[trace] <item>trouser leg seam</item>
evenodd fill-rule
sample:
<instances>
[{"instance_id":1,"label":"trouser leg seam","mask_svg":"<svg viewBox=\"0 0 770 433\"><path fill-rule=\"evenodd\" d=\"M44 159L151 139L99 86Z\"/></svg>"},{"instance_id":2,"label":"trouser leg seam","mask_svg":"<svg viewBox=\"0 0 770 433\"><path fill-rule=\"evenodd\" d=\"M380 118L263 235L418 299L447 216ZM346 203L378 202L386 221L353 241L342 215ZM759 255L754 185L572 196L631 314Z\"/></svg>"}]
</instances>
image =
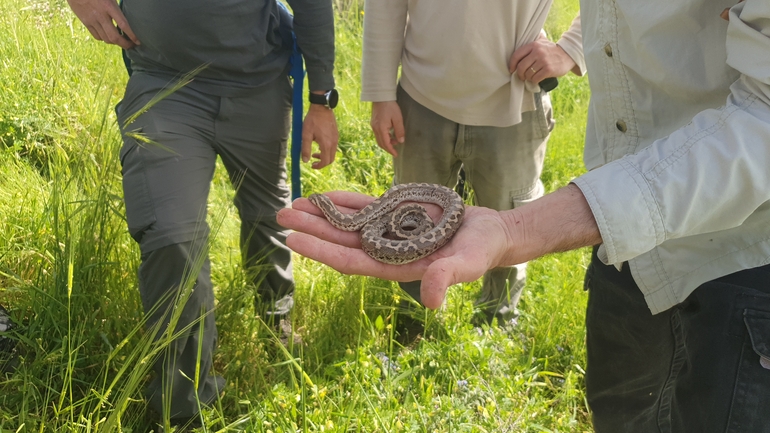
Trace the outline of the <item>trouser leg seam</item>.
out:
<instances>
[{"instance_id":1,"label":"trouser leg seam","mask_svg":"<svg viewBox=\"0 0 770 433\"><path fill-rule=\"evenodd\" d=\"M661 393L658 414L658 427L661 433L672 433L672 418L671 420L673 402L676 386L677 379L687 358L687 348L685 342L685 338L684 331L679 311L672 313L671 322L672 336L674 344L674 352L672 358L670 371Z\"/></svg>"}]
</instances>

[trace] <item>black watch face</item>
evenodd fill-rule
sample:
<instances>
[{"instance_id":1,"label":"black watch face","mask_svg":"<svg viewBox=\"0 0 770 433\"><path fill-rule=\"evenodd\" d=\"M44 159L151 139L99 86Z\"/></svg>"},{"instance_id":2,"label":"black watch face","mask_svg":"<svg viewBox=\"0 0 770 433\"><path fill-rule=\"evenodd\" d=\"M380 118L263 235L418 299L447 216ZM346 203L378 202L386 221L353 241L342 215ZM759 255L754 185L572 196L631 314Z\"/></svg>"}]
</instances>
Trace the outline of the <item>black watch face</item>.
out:
<instances>
[{"instance_id":1,"label":"black watch face","mask_svg":"<svg viewBox=\"0 0 770 433\"><path fill-rule=\"evenodd\" d=\"M338 93L336 89L333 89L326 93L328 106L332 109L336 107L338 103L339 97Z\"/></svg>"}]
</instances>

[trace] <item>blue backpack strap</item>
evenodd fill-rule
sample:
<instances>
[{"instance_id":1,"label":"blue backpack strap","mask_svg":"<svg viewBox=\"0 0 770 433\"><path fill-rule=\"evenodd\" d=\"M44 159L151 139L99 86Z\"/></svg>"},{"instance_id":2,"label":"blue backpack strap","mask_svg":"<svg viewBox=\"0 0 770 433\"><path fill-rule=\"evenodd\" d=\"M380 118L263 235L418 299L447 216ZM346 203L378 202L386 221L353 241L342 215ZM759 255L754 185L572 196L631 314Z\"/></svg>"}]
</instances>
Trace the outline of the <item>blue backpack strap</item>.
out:
<instances>
[{"instance_id":1,"label":"blue backpack strap","mask_svg":"<svg viewBox=\"0 0 770 433\"><path fill-rule=\"evenodd\" d=\"M279 6L280 14L280 29L286 45L292 47L292 53L290 59L290 68L289 75L293 81L292 125L291 142L291 171L292 201L302 196L300 169L302 138L302 133L304 106L303 90L305 73L303 59L296 41L296 36L293 31L293 18L286 7L281 2L277 2Z\"/></svg>"}]
</instances>

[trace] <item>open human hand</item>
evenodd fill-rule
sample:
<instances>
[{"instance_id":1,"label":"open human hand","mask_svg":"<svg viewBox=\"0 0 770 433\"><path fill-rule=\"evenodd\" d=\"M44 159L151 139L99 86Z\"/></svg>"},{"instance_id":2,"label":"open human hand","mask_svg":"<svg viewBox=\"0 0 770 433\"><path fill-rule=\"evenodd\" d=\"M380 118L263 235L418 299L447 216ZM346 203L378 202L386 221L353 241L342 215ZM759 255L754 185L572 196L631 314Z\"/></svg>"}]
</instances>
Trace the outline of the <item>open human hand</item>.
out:
<instances>
[{"instance_id":1,"label":"open human hand","mask_svg":"<svg viewBox=\"0 0 770 433\"><path fill-rule=\"evenodd\" d=\"M335 116L332 109L316 104L311 103L303 123L302 136L301 155L303 162L309 162L312 156L314 160L310 166L314 169L320 169L329 165L334 162L338 145L339 137L338 129ZM319 151L312 154L312 142L318 143Z\"/></svg>"},{"instance_id":2,"label":"open human hand","mask_svg":"<svg viewBox=\"0 0 770 433\"><path fill-rule=\"evenodd\" d=\"M382 102L373 102L370 123L371 128L375 136L376 141L379 147L385 150L393 156L397 156L397 152L394 147L399 144L404 143L405 137L404 123L401 111L397 101L386 101Z\"/></svg>"},{"instance_id":3,"label":"open human hand","mask_svg":"<svg viewBox=\"0 0 770 433\"><path fill-rule=\"evenodd\" d=\"M417 261L403 265L392 265L379 262L368 256L361 248L359 233L342 231L332 226L323 216L320 210L307 199L302 198L294 201L291 209L283 209L278 212L278 223L287 228L295 230L287 239L287 245L297 253L325 264L345 274L365 275L397 281L409 281L422 280L421 299L425 307L436 308L442 304L448 287L456 283L476 281L488 270L500 265L508 248L508 230L499 213L490 209L467 206L463 223L449 243L434 253ZM352 192L336 191L327 194L342 212L354 212L366 206L376 198ZM433 218L440 212L440 208L434 206L426 207Z\"/></svg>"}]
</instances>

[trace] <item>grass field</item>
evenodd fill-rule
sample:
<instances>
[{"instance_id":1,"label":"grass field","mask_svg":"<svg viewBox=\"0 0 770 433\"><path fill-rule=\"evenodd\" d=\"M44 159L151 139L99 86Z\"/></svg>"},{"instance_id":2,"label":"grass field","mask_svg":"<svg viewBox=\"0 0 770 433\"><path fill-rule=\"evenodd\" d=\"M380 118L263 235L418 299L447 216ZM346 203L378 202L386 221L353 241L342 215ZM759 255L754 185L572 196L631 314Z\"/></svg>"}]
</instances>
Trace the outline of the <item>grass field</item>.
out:
<instances>
[{"instance_id":1,"label":"grass field","mask_svg":"<svg viewBox=\"0 0 770 433\"><path fill-rule=\"evenodd\" d=\"M0 245L0 301L20 325L18 370L0 378L0 432L74 431L78 432L147 431L142 394L150 359L161 347L148 341L135 276L139 253L125 226L118 157L120 142L113 110L127 79L118 48L94 41L62 0L5 0L0 3ZM203 412L207 431L452 432L579 432L591 430L584 394L584 296L581 279L588 259L586 250L550 256L531 263L517 328L475 327L469 324L479 283L454 286L443 309L423 312L426 328L424 339L404 347L394 338L401 292L393 282L339 274L321 265L298 257L295 267L297 290L293 324L300 341L285 349L253 313L253 290L240 271L237 213L231 203L232 192L223 169L216 172L210 203L212 274L218 299L217 317L220 339L214 367L230 381L220 402ZM378 196L392 182L390 158L376 146L368 126L369 106L358 101L362 25L360 0L336 0L338 19L336 76L343 99L337 111L341 148L334 165L318 172L303 167L304 193L346 188ZM549 191L564 185L582 171L581 152L588 95L587 80L570 75L552 94L557 124L550 141L543 181ZM557 0L546 27L553 39L567 28L578 7L577 0Z\"/></svg>"}]
</instances>

